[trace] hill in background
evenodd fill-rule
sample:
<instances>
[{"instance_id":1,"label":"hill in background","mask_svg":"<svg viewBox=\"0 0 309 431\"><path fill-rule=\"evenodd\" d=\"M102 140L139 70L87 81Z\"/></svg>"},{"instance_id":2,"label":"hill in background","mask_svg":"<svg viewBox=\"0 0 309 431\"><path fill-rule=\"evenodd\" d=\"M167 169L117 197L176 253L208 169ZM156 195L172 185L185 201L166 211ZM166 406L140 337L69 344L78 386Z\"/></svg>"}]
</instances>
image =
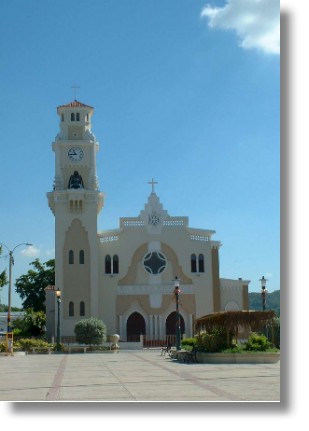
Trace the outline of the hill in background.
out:
<instances>
[{"instance_id":1,"label":"hill in background","mask_svg":"<svg viewBox=\"0 0 309 431\"><path fill-rule=\"evenodd\" d=\"M277 313L276 314L280 316L280 290L275 291L267 294L266 301L266 310L273 310ZM262 310L262 300L261 293L257 292L250 292L249 295L249 309L252 310Z\"/></svg>"}]
</instances>

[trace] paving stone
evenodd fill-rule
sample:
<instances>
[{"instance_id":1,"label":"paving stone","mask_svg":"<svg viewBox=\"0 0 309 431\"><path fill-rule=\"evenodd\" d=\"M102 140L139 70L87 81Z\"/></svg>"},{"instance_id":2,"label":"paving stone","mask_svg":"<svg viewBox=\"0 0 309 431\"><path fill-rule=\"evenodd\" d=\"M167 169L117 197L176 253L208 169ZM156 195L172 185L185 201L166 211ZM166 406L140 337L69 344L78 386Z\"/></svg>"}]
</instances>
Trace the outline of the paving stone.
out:
<instances>
[{"instance_id":1,"label":"paving stone","mask_svg":"<svg viewBox=\"0 0 309 431\"><path fill-rule=\"evenodd\" d=\"M102 353L76 354L26 355L27 356L0 357L0 401L126 401L130 402L151 401L213 401L217 402L228 401L280 401L280 362L273 364L183 364L160 355L160 350L148 349L147 350L123 351L116 355L109 355Z\"/></svg>"}]
</instances>

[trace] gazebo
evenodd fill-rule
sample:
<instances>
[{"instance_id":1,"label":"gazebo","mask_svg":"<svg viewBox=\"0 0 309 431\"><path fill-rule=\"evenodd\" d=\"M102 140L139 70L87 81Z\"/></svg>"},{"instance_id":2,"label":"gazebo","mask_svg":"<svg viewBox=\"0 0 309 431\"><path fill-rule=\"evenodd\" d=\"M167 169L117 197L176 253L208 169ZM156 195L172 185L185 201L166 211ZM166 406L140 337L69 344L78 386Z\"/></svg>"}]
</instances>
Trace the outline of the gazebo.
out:
<instances>
[{"instance_id":1,"label":"gazebo","mask_svg":"<svg viewBox=\"0 0 309 431\"><path fill-rule=\"evenodd\" d=\"M275 317L275 312L272 310L259 311L251 310L242 310L240 311L222 311L207 315L197 319L195 322L195 332L200 335L203 332L211 332L215 329L225 329L227 336L227 345L230 346L233 337L235 337L237 343L240 333L243 338L247 338L250 332L254 332L266 327L271 326L272 334L272 339L274 338L273 325L273 321Z\"/></svg>"}]
</instances>

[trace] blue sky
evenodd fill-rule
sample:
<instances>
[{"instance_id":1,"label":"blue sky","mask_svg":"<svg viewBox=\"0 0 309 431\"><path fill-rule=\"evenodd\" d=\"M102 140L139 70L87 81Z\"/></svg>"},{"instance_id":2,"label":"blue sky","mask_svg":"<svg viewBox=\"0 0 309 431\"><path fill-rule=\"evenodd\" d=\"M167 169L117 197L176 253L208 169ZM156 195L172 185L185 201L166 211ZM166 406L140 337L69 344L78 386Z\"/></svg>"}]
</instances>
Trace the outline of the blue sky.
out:
<instances>
[{"instance_id":1,"label":"blue sky","mask_svg":"<svg viewBox=\"0 0 309 431\"><path fill-rule=\"evenodd\" d=\"M94 107L93 131L100 143L97 161L100 188L105 194L105 206L98 220L99 230L118 228L118 217L137 216L147 200L151 189L148 183L153 176L157 182L156 191L164 207L171 216L189 216L190 226L216 230L215 239L221 241L220 260L221 277L250 279L250 291L260 291L259 280L263 274L268 280L268 291L280 289L280 101L279 0L213 0L208 2L196 0L66 1L16 0L2 3L0 21L1 167L1 184L0 241L11 249L23 241L35 244L25 252L21 246L15 252L14 278L28 271L30 262L37 257L43 262L54 256L54 218L48 207L46 193L52 190L54 171L54 155L50 146L58 131L56 107L74 100L72 86L78 85L77 99ZM9 266L5 249L0 259L0 272ZM1 303L7 303L7 287L1 293ZM18 296L13 293L13 305L21 305Z\"/></svg>"}]
</instances>

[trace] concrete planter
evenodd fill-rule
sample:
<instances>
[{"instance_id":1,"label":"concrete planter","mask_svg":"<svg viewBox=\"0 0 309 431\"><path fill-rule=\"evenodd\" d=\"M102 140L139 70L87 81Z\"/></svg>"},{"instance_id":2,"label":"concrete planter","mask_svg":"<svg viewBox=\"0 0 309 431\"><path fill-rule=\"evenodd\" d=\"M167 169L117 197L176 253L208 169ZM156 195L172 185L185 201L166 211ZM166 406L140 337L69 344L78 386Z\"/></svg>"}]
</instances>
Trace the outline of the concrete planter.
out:
<instances>
[{"instance_id":1,"label":"concrete planter","mask_svg":"<svg viewBox=\"0 0 309 431\"><path fill-rule=\"evenodd\" d=\"M197 352L197 359L199 363L224 364L245 364L249 363L254 364L266 364L275 363L280 360L280 352L267 352L245 353L209 353Z\"/></svg>"}]
</instances>

